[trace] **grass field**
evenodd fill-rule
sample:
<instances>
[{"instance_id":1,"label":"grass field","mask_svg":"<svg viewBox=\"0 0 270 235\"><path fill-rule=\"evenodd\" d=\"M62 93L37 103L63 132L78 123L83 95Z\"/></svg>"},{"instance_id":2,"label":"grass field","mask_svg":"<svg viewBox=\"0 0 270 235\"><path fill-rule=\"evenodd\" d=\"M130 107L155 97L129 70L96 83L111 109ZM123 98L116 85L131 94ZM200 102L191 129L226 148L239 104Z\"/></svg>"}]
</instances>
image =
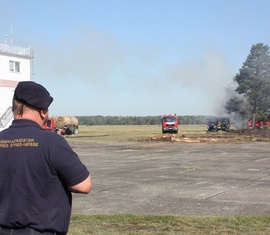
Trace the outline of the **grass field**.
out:
<instances>
[{"instance_id":1,"label":"grass field","mask_svg":"<svg viewBox=\"0 0 270 235\"><path fill-rule=\"evenodd\" d=\"M113 125L111 126L80 126L80 131L78 135L68 136L68 138L72 138L74 140L82 142L94 141L97 142L115 142L130 141L145 137L149 137L155 135L160 134L161 127L157 126L133 126L135 125L127 126L121 126Z\"/></svg>"},{"instance_id":2,"label":"grass field","mask_svg":"<svg viewBox=\"0 0 270 235\"><path fill-rule=\"evenodd\" d=\"M73 214L68 235L104 234L110 234L115 235L120 234L127 234L131 235L138 234L142 235L167 234L182 234L189 235L193 234L197 235L208 234L219 234L251 235L270 234L270 216L261 216L223 217L191 217L175 216L137 215L77 215ZM80 126L80 133L75 136L67 136L66 138L69 143L82 144L92 142L115 142L138 141L145 141L152 138L153 136L162 135L161 130L161 126ZM243 134L234 131L230 132L206 132L206 125L185 125L180 127L179 133L175 136L180 138L184 136L191 138L199 138L203 137L216 138L227 138L231 141L269 141L268 134L262 133Z\"/></svg>"},{"instance_id":3,"label":"grass field","mask_svg":"<svg viewBox=\"0 0 270 235\"><path fill-rule=\"evenodd\" d=\"M126 125L120 126L116 125L108 126L105 125L101 126L79 126L79 135L66 136L67 141L72 144L73 143L81 143L81 144L89 142L116 142L139 141L147 141L152 140L152 137L157 136L161 136L162 134L160 125ZM259 130L234 130L233 125L229 131L208 132L206 125L180 125L179 128L179 132L174 136L180 139L185 137L193 139L195 138L214 139L223 139L228 142L239 142L262 141L270 141L270 131L268 130L263 131Z\"/></svg>"},{"instance_id":4,"label":"grass field","mask_svg":"<svg viewBox=\"0 0 270 235\"><path fill-rule=\"evenodd\" d=\"M77 143L79 142L82 143L91 141L96 142L117 142L136 141L140 141L150 139L154 136L162 135L161 126L157 125L127 125L123 126L114 125L110 126L79 126L79 134L71 136L66 136L67 139L71 144L72 142ZM211 135L218 136L223 136L227 133L221 131L214 133L209 133L207 130L206 125L182 125L179 127L179 131L176 137L198 137L206 135L210 137Z\"/></svg>"},{"instance_id":5,"label":"grass field","mask_svg":"<svg viewBox=\"0 0 270 235\"><path fill-rule=\"evenodd\" d=\"M227 234L242 235L263 235L270 234L270 217L266 216L250 217L213 217L195 218L179 216L158 216L148 215L144 216L138 215L73 215L70 226L69 235L85 235L87 234L104 235L108 234L113 235L160 235L165 234L170 235L174 235L178 234L183 235L223 235Z\"/></svg>"}]
</instances>

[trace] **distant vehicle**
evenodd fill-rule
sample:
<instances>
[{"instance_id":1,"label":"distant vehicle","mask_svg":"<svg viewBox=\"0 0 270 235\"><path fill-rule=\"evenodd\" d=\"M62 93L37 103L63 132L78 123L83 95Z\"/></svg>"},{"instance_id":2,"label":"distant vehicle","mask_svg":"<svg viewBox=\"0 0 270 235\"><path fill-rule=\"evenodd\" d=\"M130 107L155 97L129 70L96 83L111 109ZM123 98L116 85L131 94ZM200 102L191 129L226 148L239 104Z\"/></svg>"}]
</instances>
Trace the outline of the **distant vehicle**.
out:
<instances>
[{"instance_id":1,"label":"distant vehicle","mask_svg":"<svg viewBox=\"0 0 270 235\"><path fill-rule=\"evenodd\" d=\"M207 125L208 131L218 131L220 130L225 131L229 130L230 126L230 119L226 117L213 117L207 120Z\"/></svg>"},{"instance_id":2,"label":"distant vehicle","mask_svg":"<svg viewBox=\"0 0 270 235\"><path fill-rule=\"evenodd\" d=\"M266 129L270 127L270 121L258 120L256 120L255 125L256 128L259 129ZM247 124L248 128L253 128L252 125L252 121L250 120L248 120Z\"/></svg>"},{"instance_id":3,"label":"distant vehicle","mask_svg":"<svg viewBox=\"0 0 270 235\"><path fill-rule=\"evenodd\" d=\"M43 129L55 132L61 135L67 135L78 134L79 132L78 124L78 120L76 117L72 116L59 116L55 117L50 117L46 122L43 127Z\"/></svg>"},{"instance_id":4,"label":"distant vehicle","mask_svg":"<svg viewBox=\"0 0 270 235\"><path fill-rule=\"evenodd\" d=\"M162 131L163 135L165 133L176 133L177 135L178 131L178 118L176 114L170 114L162 116L161 120L162 122Z\"/></svg>"}]
</instances>

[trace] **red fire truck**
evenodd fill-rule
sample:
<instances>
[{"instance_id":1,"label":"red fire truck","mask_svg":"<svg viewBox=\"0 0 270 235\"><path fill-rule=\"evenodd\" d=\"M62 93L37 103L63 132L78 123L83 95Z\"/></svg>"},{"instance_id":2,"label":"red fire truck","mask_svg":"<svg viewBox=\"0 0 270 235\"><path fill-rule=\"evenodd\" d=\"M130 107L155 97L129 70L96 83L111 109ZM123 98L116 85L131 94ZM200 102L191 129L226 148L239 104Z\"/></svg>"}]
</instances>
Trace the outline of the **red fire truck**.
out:
<instances>
[{"instance_id":1,"label":"red fire truck","mask_svg":"<svg viewBox=\"0 0 270 235\"><path fill-rule=\"evenodd\" d=\"M169 114L162 116L161 121L162 119L162 131L163 135L165 133L178 133L178 118L176 114Z\"/></svg>"}]
</instances>

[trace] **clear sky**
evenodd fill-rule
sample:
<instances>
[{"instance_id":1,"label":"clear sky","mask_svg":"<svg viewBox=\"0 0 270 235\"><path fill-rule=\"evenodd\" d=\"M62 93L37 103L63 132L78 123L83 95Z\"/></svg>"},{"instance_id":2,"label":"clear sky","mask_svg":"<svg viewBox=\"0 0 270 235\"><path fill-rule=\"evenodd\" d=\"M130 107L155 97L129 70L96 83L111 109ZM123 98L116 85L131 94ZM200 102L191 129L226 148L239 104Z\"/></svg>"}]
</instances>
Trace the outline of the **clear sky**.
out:
<instances>
[{"instance_id":1,"label":"clear sky","mask_svg":"<svg viewBox=\"0 0 270 235\"><path fill-rule=\"evenodd\" d=\"M43 84L55 99L50 109L50 115L66 115L143 116L162 115L168 113L176 113L180 115L221 115L225 101L226 89L232 86L233 77L238 73L249 53L252 45L259 43L270 45L270 13L270 0L75 0L48 0L44 1L32 0L0 0L1 17L0 26L0 43L5 43L5 35L12 35L13 45L25 47L31 46L34 51L34 81Z\"/></svg>"}]
</instances>

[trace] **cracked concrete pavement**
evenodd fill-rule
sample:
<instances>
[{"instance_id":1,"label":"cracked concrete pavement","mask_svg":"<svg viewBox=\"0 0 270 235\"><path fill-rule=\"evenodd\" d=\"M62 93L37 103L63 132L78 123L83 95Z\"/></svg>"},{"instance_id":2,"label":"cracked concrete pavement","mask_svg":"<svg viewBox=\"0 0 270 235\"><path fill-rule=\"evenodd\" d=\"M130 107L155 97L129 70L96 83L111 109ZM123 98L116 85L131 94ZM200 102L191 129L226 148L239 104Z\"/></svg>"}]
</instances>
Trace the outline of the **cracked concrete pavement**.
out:
<instances>
[{"instance_id":1,"label":"cracked concrete pavement","mask_svg":"<svg viewBox=\"0 0 270 235\"><path fill-rule=\"evenodd\" d=\"M264 142L242 143L186 143L152 142L106 143L93 143L71 145L91 172L93 187L90 195L73 194L73 213L92 214L143 214L201 216L225 216L248 215L270 215L270 209L270 153L270 143Z\"/></svg>"}]
</instances>

